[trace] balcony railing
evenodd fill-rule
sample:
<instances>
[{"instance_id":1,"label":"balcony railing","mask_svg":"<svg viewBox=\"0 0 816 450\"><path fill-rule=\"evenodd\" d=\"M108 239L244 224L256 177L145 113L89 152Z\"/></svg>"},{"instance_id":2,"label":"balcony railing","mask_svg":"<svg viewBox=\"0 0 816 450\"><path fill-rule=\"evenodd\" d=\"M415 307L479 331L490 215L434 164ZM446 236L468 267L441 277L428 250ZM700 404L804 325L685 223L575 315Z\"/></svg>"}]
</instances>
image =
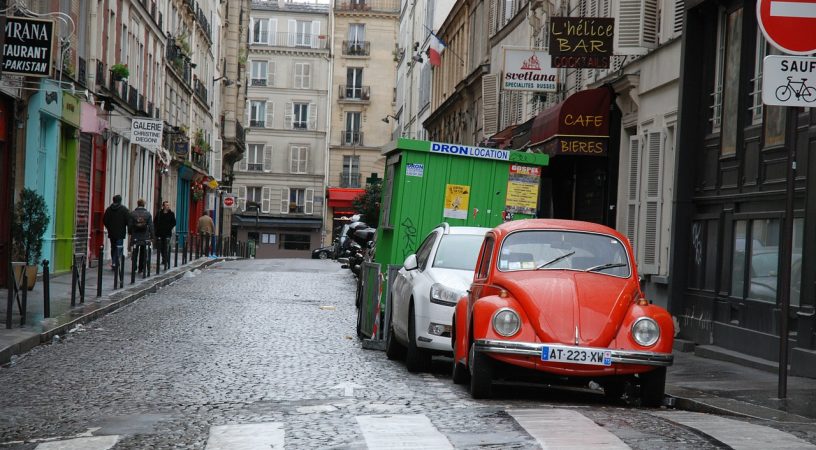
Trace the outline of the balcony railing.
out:
<instances>
[{"instance_id":1,"label":"balcony railing","mask_svg":"<svg viewBox=\"0 0 816 450\"><path fill-rule=\"evenodd\" d=\"M211 26L205 12L196 3L195 8L196 12L195 13L196 22L198 23L208 40L208 41L212 42L212 31Z\"/></svg>"},{"instance_id":2,"label":"balcony railing","mask_svg":"<svg viewBox=\"0 0 816 450\"><path fill-rule=\"evenodd\" d=\"M192 71L189 56L185 55L176 44L174 39L169 39L167 44L166 57L167 62L172 66L188 87L191 85Z\"/></svg>"},{"instance_id":3,"label":"balcony railing","mask_svg":"<svg viewBox=\"0 0 816 450\"><path fill-rule=\"evenodd\" d=\"M358 131L344 130L346 131L340 130L341 137L340 141L342 146L363 146L363 132Z\"/></svg>"},{"instance_id":4,"label":"balcony railing","mask_svg":"<svg viewBox=\"0 0 816 450\"><path fill-rule=\"evenodd\" d=\"M101 61L97 61L96 70L96 84L102 86L106 86L106 78L107 68L105 64Z\"/></svg>"},{"instance_id":5,"label":"balcony railing","mask_svg":"<svg viewBox=\"0 0 816 450\"><path fill-rule=\"evenodd\" d=\"M368 11L387 12L398 13L400 4L399 0L335 0L334 5L336 11L359 11L361 12Z\"/></svg>"},{"instance_id":6,"label":"balcony railing","mask_svg":"<svg viewBox=\"0 0 816 450\"><path fill-rule=\"evenodd\" d=\"M370 56L370 41L343 41L342 50L342 54L348 56Z\"/></svg>"},{"instance_id":7,"label":"balcony railing","mask_svg":"<svg viewBox=\"0 0 816 450\"><path fill-rule=\"evenodd\" d=\"M128 95L127 99L128 105L134 109L138 110L139 106L138 97L139 96L138 91L134 86L128 86Z\"/></svg>"},{"instance_id":8,"label":"balcony railing","mask_svg":"<svg viewBox=\"0 0 816 450\"><path fill-rule=\"evenodd\" d=\"M245 130L241 123L239 121L235 121L235 127L236 141L239 145L241 148L245 148L246 144L245 143Z\"/></svg>"},{"instance_id":9,"label":"balcony railing","mask_svg":"<svg viewBox=\"0 0 816 450\"><path fill-rule=\"evenodd\" d=\"M194 79L193 88L195 94L202 102L206 104L208 100L208 93L207 89L204 85L198 78Z\"/></svg>"},{"instance_id":10,"label":"balcony railing","mask_svg":"<svg viewBox=\"0 0 816 450\"><path fill-rule=\"evenodd\" d=\"M344 171L340 173L340 187L345 188L357 188L361 187L361 174L356 172L350 172Z\"/></svg>"},{"instance_id":11,"label":"balcony railing","mask_svg":"<svg viewBox=\"0 0 816 450\"><path fill-rule=\"evenodd\" d=\"M264 128L266 124L265 120L253 120L251 119L249 123L250 128L251 127L255 127Z\"/></svg>"},{"instance_id":12,"label":"balcony railing","mask_svg":"<svg viewBox=\"0 0 816 450\"><path fill-rule=\"evenodd\" d=\"M191 152L191 162L198 167L205 171L209 171L209 157L208 153Z\"/></svg>"},{"instance_id":13,"label":"balcony railing","mask_svg":"<svg viewBox=\"0 0 816 450\"><path fill-rule=\"evenodd\" d=\"M77 80L81 85L85 86L87 83L87 63L85 59L81 57L78 58Z\"/></svg>"},{"instance_id":14,"label":"balcony railing","mask_svg":"<svg viewBox=\"0 0 816 450\"><path fill-rule=\"evenodd\" d=\"M259 45L283 47L303 48L326 49L328 45L328 40L326 35L309 34L300 33L282 32L275 33L263 32L256 33L250 30L250 39L249 43L252 45Z\"/></svg>"},{"instance_id":15,"label":"balcony railing","mask_svg":"<svg viewBox=\"0 0 816 450\"><path fill-rule=\"evenodd\" d=\"M339 100L344 101L353 101L366 102L370 100L370 86L339 85Z\"/></svg>"},{"instance_id":16,"label":"balcony railing","mask_svg":"<svg viewBox=\"0 0 816 450\"><path fill-rule=\"evenodd\" d=\"M250 85L253 86L267 86L267 78L252 78L250 81Z\"/></svg>"}]
</instances>

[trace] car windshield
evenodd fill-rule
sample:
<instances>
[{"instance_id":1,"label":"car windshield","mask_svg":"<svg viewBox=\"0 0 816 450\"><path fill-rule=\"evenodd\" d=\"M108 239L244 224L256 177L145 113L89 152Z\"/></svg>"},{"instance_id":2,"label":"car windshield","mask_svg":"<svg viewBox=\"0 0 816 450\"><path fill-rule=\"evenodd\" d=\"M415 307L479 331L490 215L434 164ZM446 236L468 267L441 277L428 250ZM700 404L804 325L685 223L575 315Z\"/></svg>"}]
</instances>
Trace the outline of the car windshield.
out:
<instances>
[{"instance_id":1,"label":"car windshield","mask_svg":"<svg viewBox=\"0 0 816 450\"><path fill-rule=\"evenodd\" d=\"M503 242L497 268L502 271L566 269L599 273L621 277L628 277L630 273L627 253L622 242L612 236L588 233L565 231L532 230L511 233Z\"/></svg>"},{"instance_id":2,"label":"car windshield","mask_svg":"<svg viewBox=\"0 0 816 450\"><path fill-rule=\"evenodd\" d=\"M475 269L476 261L481 244L484 239L484 235L447 234L449 235L443 235L433 262L433 267L440 268L467 270L473 271Z\"/></svg>"}]
</instances>

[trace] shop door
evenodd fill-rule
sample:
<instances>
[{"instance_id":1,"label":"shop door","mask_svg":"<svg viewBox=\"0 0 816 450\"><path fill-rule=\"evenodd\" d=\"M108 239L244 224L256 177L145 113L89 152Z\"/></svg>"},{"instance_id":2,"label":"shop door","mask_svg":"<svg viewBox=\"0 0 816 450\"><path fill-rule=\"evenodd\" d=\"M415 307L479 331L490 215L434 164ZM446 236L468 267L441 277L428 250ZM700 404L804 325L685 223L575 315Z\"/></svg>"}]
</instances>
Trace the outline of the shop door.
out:
<instances>
[{"instance_id":1,"label":"shop door","mask_svg":"<svg viewBox=\"0 0 816 450\"><path fill-rule=\"evenodd\" d=\"M550 165L543 168L541 181L539 213L541 217L585 221L608 225L609 189L608 182L607 158L590 156L586 157L578 156L566 156L558 155L550 160Z\"/></svg>"},{"instance_id":2,"label":"shop door","mask_svg":"<svg viewBox=\"0 0 816 450\"><path fill-rule=\"evenodd\" d=\"M89 255L88 249L90 232L90 205L92 162L93 145L92 147L93 135L86 133L80 133L79 152L77 169L76 206L75 230L76 236L74 244L74 252Z\"/></svg>"},{"instance_id":3,"label":"shop door","mask_svg":"<svg viewBox=\"0 0 816 450\"><path fill-rule=\"evenodd\" d=\"M54 262L54 271L66 271L70 269L72 259L75 224L77 177L77 140L73 137L74 129L64 125L62 136L59 145L59 155L57 181L55 230L56 236L55 252L53 256Z\"/></svg>"},{"instance_id":4,"label":"shop door","mask_svg":"<svg viewBox=\"0 0 816 450\"><path fill-rule=\"evenodd\" d=\"M107 155L105 143L101 138L96 137L93 148L92 177L92 182L91 227L91 234L90 243L92 250L91 254L95 255L97 259L101 259L100 249L104 244L104 232L103 217L106 206L105 199L106 171Z\"/></svg>"},{"instance_id":5,"label":"shop door","mask_svg":"<svg viewBox=\"0 0 816 450\"><path fill-rule=\"evenodd\" d=\"M10 201L11 189L11 182L9 170L10 162L10 153L5 136L0 136L0 217L6 218L11 217L11 211L12 205ZM6 279L8 267L11 256L10 220L0 220L0 286L6 287ZM1 123L0 128L5 132L5 120L3 116L0 116Z\"/></svg>"},{"instance_id":6,"label":"shop door","mask_svg":"<svg viewBox=\"0 0 816 450\"><path fill-rule=\"evenodd\" d=\"M188 225L190 216L189 212L190 204L190 181L179 177L177 188L176 212L177 222L176 232L180 239L179 246L184 245L184 241L190 229Z\"/></svg>"}]
</instances>

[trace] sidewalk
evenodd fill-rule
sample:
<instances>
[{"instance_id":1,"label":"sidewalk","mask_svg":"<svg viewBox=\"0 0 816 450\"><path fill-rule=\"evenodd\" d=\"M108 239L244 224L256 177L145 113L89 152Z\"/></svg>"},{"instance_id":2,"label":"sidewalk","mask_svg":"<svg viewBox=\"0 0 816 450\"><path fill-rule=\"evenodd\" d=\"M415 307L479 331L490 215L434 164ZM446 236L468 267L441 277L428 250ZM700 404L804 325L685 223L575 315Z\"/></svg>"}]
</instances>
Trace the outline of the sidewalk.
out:
<instances>
[{"instance_id":1,"label":"sidewalk","mask_svg":"<svg viewBox=\"0 0 816 450\"><path fill-rule=\"evenodd\" d=\"M816 379L789 376L787 384L787 399L778 399L778 374L753 368L744 365L697 356L695 353L674 351L674 364L667 370L666 394L675 398L675 407L686 410L745 416L768 420L806 423L810 422L816 424Z\"/></svg>"},{"instance_id":2,"label":"sidewalk","mask_svg":"<svg viewBox=\"0 0 816 450\"><path fill-rule=\"evenodd\" d=\"M178 267L173 268L171 259L171 270L155 275L156 261L153 257L151 276L144 279L138 272L134 284L130 284L130 262L126 260L124 287L113 291L114 274L107 263L103 268L102 281L102 296L96 298L98 267L86 268L85 304L80 303L79 289L76 294L76 306L71 307L72 276L71 272L50 276L50 318L44 318L43 281L39 276L34 290L28 291L25 326L20 326L20 316L17 304L13 302L12 329L6 329L6 321L8 289L3 289L0 294L0 365L10 361L12 356L24 353L41 343L49 342L53 336L63 334L78 324L86 323L110 312L158 289L182 277L186 272L207 266L216 262L231 258L216 258L202 257L181 265L181 257Z\"/></svg>"}]
</instances>

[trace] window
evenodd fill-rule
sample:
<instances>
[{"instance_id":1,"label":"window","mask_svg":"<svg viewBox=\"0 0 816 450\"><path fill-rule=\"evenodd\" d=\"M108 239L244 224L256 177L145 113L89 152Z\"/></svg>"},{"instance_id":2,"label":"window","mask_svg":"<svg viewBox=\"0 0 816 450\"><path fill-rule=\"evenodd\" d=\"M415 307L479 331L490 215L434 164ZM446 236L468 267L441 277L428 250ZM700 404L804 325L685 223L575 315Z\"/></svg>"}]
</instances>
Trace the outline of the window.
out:
<instances>
[{"instance_id":1,"label":"window","mask_svg":"<svg viewBox=\"0 0 816 450\"><path fill-rule=\"evenodd\" d=\"M295 63L294 88L299 89L311 89L311 63Z\"/></svg>"},{"instance_id":2,"label":"window","mask_svg":"<svg viewBox=\"0 0 816 450\"><path fill-rule=\"evenodd\" d=\"M262 19L253 19L253 26L250 43L267 43L269 40L269 24L268 20Z\"/></svg>"},{"instance_id":3,"label":"window","mask_svg":"<svg viewBox=\"0 0 816 450\"><path fill-rule=\"evenodd\" d=\"M764 37L761 32L757 32L754 66L754 76L751 81L753 85L751 94L752 100L751 110L752 124L756 125L762 122L763 113L762 92L763 61L766 54L766 49L767 45Z\"/></svg>"},{"instance_id":4,"label":"window","mask_svg":"<svg viewBox=\"0 0 816 450\"><path fill-rule=\"evenodd\" d=\"M420 270L424 270L427 265L431 251L435 242L437 234L433 232L429 234L417 250L416 255L417 264Z\"/></svg>"},{"instance_id":5,"label":"window","mask_svg":"<svg viewBox=\"0 0 816 450\"><path fill-rule=\"evenodd\" d=\"M289 189L289 213L305 213L305 205L306 189Z\"/></svg>"},{"instance_id":6,"label":"window","mask_svg":"<svg viewBox=\"0 0 816 450\"><path fill-rule=\"evenodd\" d=\"M293 128L298 129L308 129L309 109L309 104L305 103L294 103L293 108Z\"/></svg>"},{"instance_id":7,"label":"window","mask_svg":"<svg viewBox=\"0 0 816 450\"><path fill-rule=\"evenodd\" d=\"M492 236L488 236L485 241L481 255L481 263L478 268L477 274L475 278L480 279L486 279L489 273L492 256L492 253L494 245L494 240Z\"/></svg>"},{"instance_id":8,"label":"window","mask_svg":"<svg viewBox=\"0 0 816 450\"><path fill-rule=\"evenodd\" d=\"M312 21L297 21L296 25L296 29L295 46L301 46L312 47Z\"/></svg>"},{"instance_id":9,"label":"window","mask_svg":"<svg viewBox=\"0 0 816 450\"><path fill-rule=\"evenodd\" d=\"M741 44L742 38L742 8L729 13L727 17L727 31L722 103L722 114L721 155L732 155L736 153L738 116L739 78Z\"/></svg>"},{"instance_id":10,"label":"window","mask_svg":"<svg viewBox=\"0 0 816 450\"><path fill-rule=\"evenodd\" d=\"M340 187L346 187L357 188L361 187L360 181L360 165L359 156L353 155L343 155L343 169L341 176Z\"/></svg>"},{"instance_id":11,"label":"window","mask_svg":"<svg viewBox=\"0 0 816 450\"><path fill-rule=\"evenodd\" d=\"M307 173L308 159L309 147L301 145L293 145L290 150L290 173L296 173L303 174Z\"/></svg>"},{"instance_id":12,"label":"window","mask_svg":"<svg viewBox=\"0 0 816 450\"><path fill-rule=\"evenodd\" d=\"M362 85L362 78L363 68L351 68L351 67L347 69L346 97L350 99L361 99L363 90Z\"/></svg>"},{"instance_id":13,"label":"window","mask_svg":"<svg viewBox=\"0 0 816 450\"><path fill-rule=\"evenodd\" d=\"M362 140L360 131L361 121L361 112L346 112L346 125L343 140L343 145L362 145Z\"/></svg>"},{"instance_id":14,"label":"window","mask_svg":"<svg viewBox=\"0 0 816 450\"><path fill-rule=\"evenodd\" d=\"M275 234L271 234L263 233L265 234L261 234L261 243L264 244L276 244L277 242L277 235Z\"/></svg>"},{"instance_id":15,"label":"window","mask_svg":"<svg viewBox=\"0 0 816 450\"><path fill-rule=\"evenodd\" d=\"M263 164L264 144L249 144L247 149L247 154L244 156L247 160L247 171L263 171Z\"/></svg>"},{"instance_id":16,"label":"window","mask_svg":"<svg viewBox=\"0 0 816 450\"><path fill-rule=\"evenodd\" d=\"M355 23L349 25L349 30L348 39L350 43L360 43L365 41L365 24L359 24Z\"/></svg>"},{"instance_id":17,"label":"window","mask_svg":"<svg viewBox=\"0 0 816 450\"><path fill-rule=\"evenodd\" d=\"M262 200L262 187L258 186L246 186L246 199L247 203L252 202L256 202L260 208Z\"/></svg>"},{"instance_id":18,"label":"window","mask_svg":"<svg viewBox=\"0 0 816 450\"><path fill-rule=\"evenodd\" d=\"M710 120L712 125L712 132L716 133L720 131L722 118L722 96L723 84L726 34L725 27L725 13L721 10L719 14L718 23L716 67L713 97L712 110L712 116Z\"/></svg>"},{"instance_id":19,"label":"window","mask_svg":"<svg viewBox=\"0 0 816 450\"><path fill-rule=\"evenodd\" d=\"M265 127L266 109L266 101L252 100L250 103L250 127Z\"/></svg>"},{"instance_id":20,"label":"window","mask_svg":"<svg viewBox=\"0 0 816 450\"><path fill-rule=\"evenodd\" d=\"M281 239L280 248L287 250L310 250L310 236L306 234L281 234Z\"/></svg>"},{"instance_id":21,"label":"window","mask_svg":"<svg viewBox=\"0 0 816 450\"><path fill-rule=\"evenodd\" d=\"M251 86L267 86L268 69L268 65L267 61L252 61L251 66Z\"/></svg>"}]
</instances>

